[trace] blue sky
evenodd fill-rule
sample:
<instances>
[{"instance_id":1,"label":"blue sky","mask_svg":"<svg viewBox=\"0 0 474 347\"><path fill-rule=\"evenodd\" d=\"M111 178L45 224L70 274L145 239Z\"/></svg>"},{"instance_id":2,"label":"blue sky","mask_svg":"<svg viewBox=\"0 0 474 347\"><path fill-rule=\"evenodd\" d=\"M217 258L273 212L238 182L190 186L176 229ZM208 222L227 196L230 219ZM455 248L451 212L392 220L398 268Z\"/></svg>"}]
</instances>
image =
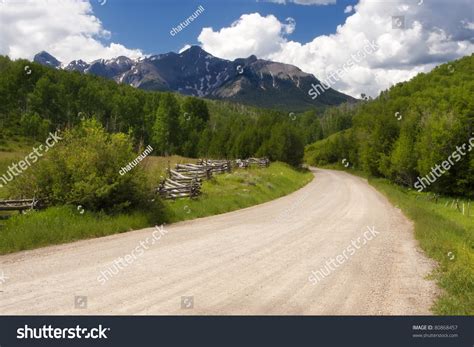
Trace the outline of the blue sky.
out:
<instances>
[{"instance_id":1,"label":"blue sky","mask_svg":"<svg viewBox=\"0 0 474 347\"><path fill-rule=\"evenodd\" d=\"M339 77L331 87L357 98L362 93L373 96L399 82L408 80L421 72L428 72L436 66L474 53L474 7L471 0L230 0L137 0L1 0L0 5L0 20L3 28L0 37L0 53L15 59L20 58L32 59L36 53L45 50L66 64L75 59L82 59L88 62L103 58L108 59L123 55L132 58L139 58L146 55L178 51L186 45L198 44L215 57L232 60L253 54L260 58L294 65L326 81L328 76L337 72ZM170 35L170 30L195 12L200 4L206 10L187 27L174 36ZM340 70L345 66L351 69Z\"/></svg>"},{"instance_id":2,"label":"blue sky","mask_svg":"<svg viewBox=\"0 0 474 347\"><path fill-rule=\"evenodd\" d=\"M112 33L111 40L119 42L129 48L138 48L149 54L177 51L187 44L198 44L197 38L203 27L211 27L215 30L229 26L243 14L257 12L264 16L272 14L282 22L289 17L294 18L297 24L295 30L289 37L293 40L303 43L311 41L314 37L335 32L337 25L343 24L348 14L343 13L347 5L354 5L358 1L340 0L335 4L312 6L292 4L281 4L251 0L221 0L201 1L181 0L177 1L161 0L157 1L147 0L132 1L122 0L108 0L103 6L99 5L101 0L91 1L95 14L102 22L104 27ZM170 30L191 15L200 4L206 9L201 16L184 30L174 36L169 35Z\"/></svg>"}]
</instances>

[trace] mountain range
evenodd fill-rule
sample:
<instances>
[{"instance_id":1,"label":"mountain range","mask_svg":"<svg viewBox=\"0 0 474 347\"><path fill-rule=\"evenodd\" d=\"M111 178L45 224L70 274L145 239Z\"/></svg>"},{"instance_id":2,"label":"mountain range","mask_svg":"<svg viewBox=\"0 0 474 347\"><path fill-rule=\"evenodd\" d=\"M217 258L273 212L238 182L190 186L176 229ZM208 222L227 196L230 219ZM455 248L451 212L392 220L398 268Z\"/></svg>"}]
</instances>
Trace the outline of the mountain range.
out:
<instances>
[{"instance_id":1,"label":"mountain range","mask_svg":"<svg viewBox=\"0 0 474 347\"><path fill-rule=\"evenodd\" d=\"M354 98L330 88L313 100L308 93L313 84L321 83L314 75L303 72L297 66L260 59L253 55L247 58L241 58L231 61L215 57L208 53L198 46L193 46L179 54L173 52L133 59L123 56L107 60L101 59L88 63L82 60L74 60L66 65L45 51L39 53L34 57L34 61L43 65L53 68L95 75L107 78L145 90L178 92L182 94L213 99L227 100L260 107L275 108L298 112L314 107L320 107L338 105L345 102L356 102Z\"/></svg>"}]
</instances>

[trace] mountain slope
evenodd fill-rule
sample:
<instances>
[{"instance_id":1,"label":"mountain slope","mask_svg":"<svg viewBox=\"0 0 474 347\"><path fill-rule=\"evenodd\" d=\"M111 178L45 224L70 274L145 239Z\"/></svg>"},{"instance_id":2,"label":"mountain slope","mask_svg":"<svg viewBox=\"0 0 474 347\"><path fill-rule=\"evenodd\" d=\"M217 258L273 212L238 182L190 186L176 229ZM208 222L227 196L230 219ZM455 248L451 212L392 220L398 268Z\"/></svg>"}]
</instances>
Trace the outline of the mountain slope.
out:
<instances>
[{"instance_id":1,"label":"mountain slope","mask_svg":"<svg viewBox=\"0 0 474 347\"><path fill-rule=\"evenodd\" d=\"M36 62L45 66L51 67L54 68L60 68L61 64L61 62L59 61L54 57L48 53L44 51L41 52L35 55L34 60Z\"/></svg>"},{"instance_id":2,"label":"mountain slope","mask_svg":"<svg viewBox=\"0 0 474 347\"><path fill-rule=\"evenodd\" d=\"M314 100L307 94L312 85L320 82L317 78L291 65L258 59L254 56L244 59L238 59L231 61L214 57L196 45L179 54L172 52L134 60L123 56L108 60L100 59L89 64L81 60L72 61L64 69L103 77L146 90L173 91L188 95L218 99L223 99L263 107L285 109L297 112L316 106L327 106L356 101L351 97L331 88ZM45 57L45 51L35 56L35 61L44 65L51 66L48 62L53 60Z\"/></svg>"},{"instance_id":3,"label":"mountain slope","mask_svg":"<svg viewBox=\"0 0 474 347\"><path fill-rule=\"evenodd\" d=\"M296 111L309 108L313 106L319 106L338 105L345 102L356 101L351 97L332 89L328 90L314 101L307 93L312 88L311 84L319 84L319 81L312 75L305 73L295 66L257 59L253 56L247 59L241 60L243 68L241 74L238 78L226 82L216 91L212 95L212 97L222 98L244 103L250 103L263 106Z\"/></svg>"},{"instance_id":4,"label":"mountain slope","mask_svg":"<svg viewBox=\"0 0 474 347\"><path fill-rule=\"evenodd\" d=\"M400 83L381 93L377 99L365 103L358 110L353 119L353 127L321 141L314 143L306 148L306 159L309 164L318 166L336 163L340 163L345 159L352 167L356 167L373 176L387 178L396 183L421 191L430 191L441 194L474 198L474 100L472 96L474 90L474 54L436 67L429 73L421 73L409 81Z\"/></svg>"}]
</instances>

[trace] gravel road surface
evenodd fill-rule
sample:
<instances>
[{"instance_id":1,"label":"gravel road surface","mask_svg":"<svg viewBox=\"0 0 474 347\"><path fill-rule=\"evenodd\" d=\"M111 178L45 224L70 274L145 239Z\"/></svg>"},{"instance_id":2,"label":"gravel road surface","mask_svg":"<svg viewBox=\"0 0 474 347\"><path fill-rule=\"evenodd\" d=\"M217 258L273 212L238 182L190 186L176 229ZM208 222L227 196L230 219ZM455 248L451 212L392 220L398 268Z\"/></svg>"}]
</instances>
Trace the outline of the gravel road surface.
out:
<instances>
[{"instance_id":1,"label":"gravel road surface","mask_svg":"<svg viewBox=\"0 0 474 347\"><path fill-rule=\"evenodd\" d=\"M271 202L225 214L165 226L161 233L152 228L9 255L0 256L0 271L7 277L0 285L0 314L35 314L194 315L254 315L258 314L311 315L427 315L438 290L433 282L425 279L435 265L420 251L413 234L413 226L402 213L363 179L340 171L312 169L316 179L298 191Z\"/></svg>"}]
</instances>

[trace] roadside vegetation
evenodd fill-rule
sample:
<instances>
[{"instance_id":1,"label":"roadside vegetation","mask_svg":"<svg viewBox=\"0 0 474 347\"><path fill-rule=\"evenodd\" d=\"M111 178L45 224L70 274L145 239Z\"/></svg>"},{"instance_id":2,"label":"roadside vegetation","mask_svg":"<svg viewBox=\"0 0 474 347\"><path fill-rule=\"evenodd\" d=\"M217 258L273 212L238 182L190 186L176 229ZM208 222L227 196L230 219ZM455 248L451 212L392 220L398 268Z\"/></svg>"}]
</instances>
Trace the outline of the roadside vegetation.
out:
<instances>
[{"instance_id":1,"label":"roadside vegetation","mask_svg":"<svg viewBox=\"0 0 474 347\"><path fill-rule=\"evenodd\" d=\"M17 162L31 152L33 146L43 143L50 133L59 129L64 138L43 157L0 190L0 199L46 198L48 209L14 217L6 221L1 220L6 213L0 213L0 253L9 252L135 229L166 222L175 221L221 213L256 204L281 196L299 188L310 180L312 175L295 169L302 163L305 145L351 126L351 118L358 105L343 105L332 108L311 110L301 114L281 112L219 101L188 97L172 93L143 91L99 77L53 69L25 60L13 61L7 57L0 56L0 175L5 174L11 162ZM197 200L163 201L152 194L168 168L180 162L193 163L199 158L224 159L247 158L252 156L267 157L274 163L267 170L251 169L217 177L203 185L202 196ZM153 147L154 153L125 175L119 175L120 169L135 158L149 145ZM25 65L30 67L31 74L25 74Z\"/></svg>"},{"instance_id":2,"label":"roadside vegetation","mask_svg":"<svg viewBox=\"0 0 474 347\"><path fill-rule=\"evenodd\" d=\"M121 168L138 156L133 149L133 141L127 134L107 132L96 119L84 121L61 134L62 139L36 162L1 189L6 197L35 197L47 202L47 210L29 211L24 215L16 214L0 224L0 254L106 235L177 221L221 213L261 203L289 193L308 183L312 177L311 172L298 170L282 163L274 163L268 168L253 168L236 170L232 173L220 175L204 183L201 196L194 200L162 201L154 191L167 167L187 159L175 156L165 158L149 157L126 174L120 175ZM1 155L3 166L24 155L16 152Z\"/></svg>"},{"instance_id":3,"label":"roadside vegetation","mask_svg":"<svg viewBox=\"0 0 474 347\"><path fill-rule=\"evenodd\" d=\"M193 158L189 158L176 155L166 157L162 156L149 156L143 160L142 165L145 171L146 176L153 186L157 186L162 179L166 177L168 168L174 168L178 164L193 163L193 164L197 162L197 159Z\"/></svg>"},{"instance_id":4,"label":"roadside vegetation","mask_svg":"<svg viewBox=\"0 0 474 347\"><path fill-rule=\"evenodd\" d=\"M259 168L239 169L229 174L217 175L212 179L204 182L202 195L197 199L183 199L165 202L168 221L173 222L224 213L266 202L288 194L302 187L311 181L314 176L309 171L303 170L297 170L284 163L278 162L272 164L267 168Z\"/></svg>"},{"instance_id":5,"label":"roadside vegetation","mask_svg":"<svg viewBox=\"0 0 474 347\"><path fill-rule=\"evenodd\" d=\"M372 176L385 178L404 186L419 189L418 177L429 175L430 181L425 190L445 195L474 198L474 114L474 54L437 67L428 74L420 74L408 82L400 83L385 91L375 100L364 102L352 119L352 127L332 135L322 141L318 141L306 147L305 160L310 165L324 165L344 162ZM444 167L442 175L433 176L432 169L446 161L450 169Z\"/></svg>"},{"instance_id":6,"label":"roadside vegetation","mask_svg":"<svg viewBox=\"0 0 474 347\"><path fill-rule=\"evenodd\" d=\"M24 153L19 151L14 151L16 152L0 152L0 175L2 175L6 172L7 172L9 166L12 162L16 162L20 160L23 156L24 158ZM6 189L0 188L0 200L1 198L5 198L9 195Z\"/></svg>"},{"instance_id":7,"label":"roadside vegetation","mask_svg":"<svg viewBox=\"0 0 474 347\"><path fill-rule=\"evenodd\" d=\"M76 206L58 206L38 211L30 211L23 215L17 214L4 222L0 221L0 254L4 254L52 245L71 242L79 240L104 236L144 228L150 226L150 217L147 213L136 211L111 215L101 212L93 212L81 209Z\"/></svg>"},{"instance_id":8,"label":"roadside vegetation","mask_svg":"<svg viewBox=\"0 0 474 347\"><path fill-rule=\"evenodd\" d=\"M283 163L271 163L269 168L238 169L231 173L217 176L203 184L203 194L196 199L182 199L174 201L161 201L155 198L154 202L148 201L150 208L145 207L141 210L136 209L125 212L110 214L104 212L93 211L74 205L51 207L45 210L37 211L31 211L23 215L18 214L5 221L0 222L0 254L3 254L50 245L103 236L130 231L161 224L175 222L223 213L262 203L290 193L310 182L313 176L310 172L297 170Z\"/></svg>"},{"instance_id":9,"label":"roadside vegetation","mask_svg":"<svg viewBox=\"0 0 474 347\"><path fill-rule=\"evenodd\" d=\"M166 176L166 171L168 167L173 167L177 164L188 163L194 163L198 160L194 158L188 158L176 155L166 157L160 156L150 156L145 159L142 164L144 168L147 177L153 185L157 185L162 178ZM13 162L17 162L24 158L31 151L33 146L38 145L38 143L27 141L22 139L11 145L4 147L0 147L0 175L1 175L7 172L8 168ZM0 199L6 199L10 195L7 189L0 189ZM29 193L27 197L31 197Z\"/></svg>"}]
</instances>

